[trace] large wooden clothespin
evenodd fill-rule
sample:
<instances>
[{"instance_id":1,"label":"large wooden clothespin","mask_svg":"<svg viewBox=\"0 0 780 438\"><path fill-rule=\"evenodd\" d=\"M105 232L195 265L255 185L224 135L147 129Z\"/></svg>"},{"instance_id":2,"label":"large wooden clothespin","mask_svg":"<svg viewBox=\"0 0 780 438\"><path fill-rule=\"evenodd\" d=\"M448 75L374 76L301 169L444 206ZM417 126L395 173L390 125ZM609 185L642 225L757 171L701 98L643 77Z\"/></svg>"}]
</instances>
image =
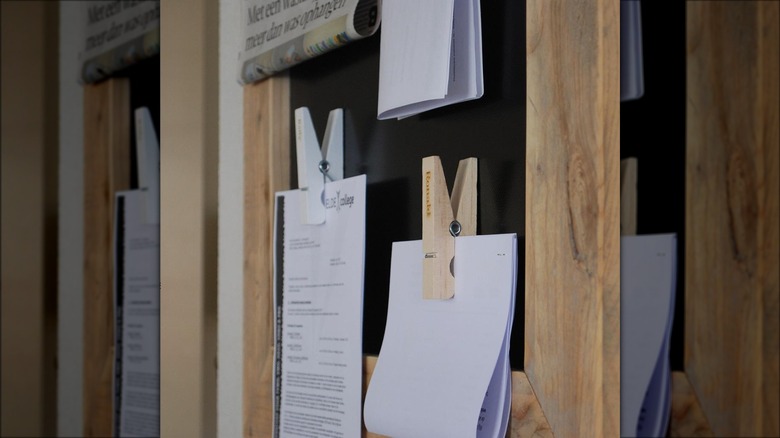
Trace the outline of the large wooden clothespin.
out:
<instances>
[{"instance_id":1,"label":"large wooden clothespin","mask_svg":"<svg viewBox=\"0 0 780 438\"><path fill-rule=\"evenodd\" d=\"M469 158L460 160L451 198L448 191L440 157L431 156L423 159L422 172L423 184L422 211L423 233L423 299L449 299L453 297L455 284L454 265L455 237L476 235L477 219L477 158Z\"/></svg>"},{"instance_id":2,"label":"large wooden clothespin","mask_svg":"<svg viewBox=\"0 0 780 438\"><path fill-rule=\"evenodd\" d=\"M325 207L323 203L323 193L326 178L332 181L343 179L343 153L344 145L343 110L339 108L330 111L321 150L308 107L302 107L295 110L296 145L298 177L299 187L303 193L301 206L302 224L321 224L325 222Z\"/></svg>"}]
</instances>

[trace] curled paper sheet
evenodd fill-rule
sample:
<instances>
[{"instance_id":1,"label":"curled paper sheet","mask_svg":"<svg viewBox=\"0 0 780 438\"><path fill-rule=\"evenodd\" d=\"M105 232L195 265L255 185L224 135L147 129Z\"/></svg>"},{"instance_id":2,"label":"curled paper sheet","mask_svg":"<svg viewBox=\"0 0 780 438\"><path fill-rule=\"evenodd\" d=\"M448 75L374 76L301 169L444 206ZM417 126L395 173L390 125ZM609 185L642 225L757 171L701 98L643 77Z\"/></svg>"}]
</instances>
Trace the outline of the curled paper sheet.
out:
<instances>
[{"instance_id":1,"label":"curled paper sheet","mask_svg":"<svg viewBox=\"0 0 780 438\"><path fill-rule=\"evenodd\" d=\"M621 436L642 437L665 437L670 418L671 398L671 374L669 353L675 301L677 239L675 234L660 234L656 235L621 236L620 270L621 278L621 411Z\"/></svg>"},{"instance_id":2,"label":"curled paper sheet","mask_svg":"<svg viewBox=\"0 0 780 438\"><path fill-rule=\"evenodd\" d=\"M239 56L238 82L245 84L257 81L311 58L317 56L355 40L375 34L381 20L381 0L244 0L242 15L243 36Z\"/></svg>"},{"instance_id":3,"label":"curled paper sheet","mask_svg":"<svg viewBox=\"0 0 780 438\"><path fill-rule=\"evenodd\" d=\"M81 83L93 83L101 80L120 70L146 58L159 54L160 50L160 1L114 0L82 2L83 36L83 46L79 55L80 67L78 78Z\"/></svg>"}]
</instances>

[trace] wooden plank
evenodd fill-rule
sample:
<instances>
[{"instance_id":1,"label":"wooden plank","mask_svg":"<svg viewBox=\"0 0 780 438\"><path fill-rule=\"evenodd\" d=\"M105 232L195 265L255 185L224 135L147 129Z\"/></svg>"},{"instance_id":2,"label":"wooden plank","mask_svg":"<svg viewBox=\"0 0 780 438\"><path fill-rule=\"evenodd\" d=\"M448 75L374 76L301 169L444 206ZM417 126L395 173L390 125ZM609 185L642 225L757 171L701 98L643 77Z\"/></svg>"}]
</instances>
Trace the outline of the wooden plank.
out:
<instances>
[{"instance_id":1,"label":"wooden plank","mask_svg":"<svg viewBox=\"0 0 780 438\"><path fill-rule=\"evenodd\" d=\"M113 407L112 390L114 343L113 286L113 249L112 240L113 226L114 192L129 189L130 171L130 120L129 81L125 79L112 79L96 85L84 86L84 309L84 369L83 419L85 436L103 437L112 436Z\"/></svg>"},{"instance_id":2,"label":"wooden plank","mask_svg":"<svg viewBox=\"0 0 780 438\"><path fill-rule=\"evenodd\" d=\"M290 133L289 78L285 75L280 75L258 83L244 87L244 266L244 357L243 432L246 437L267 437L272 429L272 400L266 388L269 384L263 381L263 371L268 369L273 334L272 297L273 274L272 265L274 192L290 188Z\"/></svg>"},{"instance_id":3,"label":"wooden plank","mask_svg":"<svg viewBox=\"0 0 780 438\"><path fill-rule=\"evenodd\" d=\"M620 377L619 340L619 68L619 0L528 0L527 5L527 32L526 253L525 275L526 313L525 370L553 431L556 436L618 437L619 433L619 399Z\"/></svg>"},{"instance_id":4,"label":"wooden plank","mask_svg":"<svg viewBox=\"0 0 780 438\"><path fill-rule=\"evenodd\" d=\"M763 435L780 437L780 267L780 183L780 84L778 80L780 76L780 2L760 2L758 11L759 23L759 54L761 67L758 73L759 99L757 123L758 127L757 137L762 146L764 186L763 198L759 202L759 214L763 214L758 239L762 256L758 261L759 275L761 279L763 315L763 343L762 389Z\"/></svg>"},{"instance_id":5,"label":"wooden plank","mask_svg":"<svg viewBox=\"0 0 780 438\"><path fill-rule=\"evenodd\" d=\"M672 373L672 392L670 426L670 436L675 437L712 437L713 433L703 412L695 392L689 382L684 372L676 371Z\"/></svg>"},{"instance_id":6,"label":"wooden plank","mask_svg":"<svg viewBox=\"0 0 780 438\"><path fill-rule=\"evenodd\" d=\"M637 231L637 181L638 177L637 158L629 158L621 160L620 169L620 235L636 235Z\"/></svg>"},{"instance_id":7,"label":"wooden plank","mask_svg":"<svg viewBox=\"0 0 780 438\"><path fill-rule=\"evenodd\" d=\"M778 355L777 207L778 189L777 178L778 72L777 3L747 2L688 2L687 8L687 119L685 301L685 369L715 434L719 436L765 436L771 432L777 433Z\"/></svg>"}]
</instances>

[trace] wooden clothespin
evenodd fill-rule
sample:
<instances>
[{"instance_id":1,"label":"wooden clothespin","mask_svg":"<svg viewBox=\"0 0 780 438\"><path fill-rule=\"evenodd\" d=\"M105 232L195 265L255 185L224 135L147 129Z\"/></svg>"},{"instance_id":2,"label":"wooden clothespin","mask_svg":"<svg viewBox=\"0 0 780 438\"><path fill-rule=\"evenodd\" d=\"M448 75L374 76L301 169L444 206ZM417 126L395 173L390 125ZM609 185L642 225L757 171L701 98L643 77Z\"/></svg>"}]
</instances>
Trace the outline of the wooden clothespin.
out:
<instances>
[{"instance_id":1,"label":"wooden clothespin","mask_svg":"<svg viewBox=\"0 0 780 438\"><path fill-rule=\"evenodd\" d=\"M322 198L326 178L332 181L343 179L343 151L344 147L343 120L343 110L340 108L330 111L321 150L308 108L302 107L295 110L296 144L298 179L299 187L303 193L301 209L303 224L321 224L325 222L325 208Z\"/></svg>"},{"instance_id":2,"label":"wooden clothespin","mask_svg":"<svg viewBox=\"0 0 780 438\"><path fill-rule=\"evenodd\" d=\"M422 215L423 229L423 299L451 299L454 295L454 262L455 240L457 236L476 236L477 218L477 158L467 158L460 161L458 167L451 199L448 191L440 157L432 156L423 159L422 172L423 183L422 187L423 193Z\"/></svg>"}]
</instances>

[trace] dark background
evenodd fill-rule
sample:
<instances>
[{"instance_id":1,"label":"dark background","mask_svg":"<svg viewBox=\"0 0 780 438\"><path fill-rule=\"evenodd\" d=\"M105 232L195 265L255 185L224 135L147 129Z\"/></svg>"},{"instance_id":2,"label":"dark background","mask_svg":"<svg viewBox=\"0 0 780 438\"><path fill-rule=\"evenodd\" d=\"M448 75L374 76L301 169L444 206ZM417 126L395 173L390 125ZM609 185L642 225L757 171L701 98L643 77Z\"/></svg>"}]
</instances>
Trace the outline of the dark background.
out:
<instances>
[{"instance_id":1,"label":"dark background","mask_svg":"<svg viewBox=\"0 0 780 438\"><path fill-rule=\"evenodd\" d=\"M138 189L137 169L135 111L139 107L145 106L149 108L155 131L159 143L160 135L160 56L156 55L138 62L116 73L113 77L126 77L130 82L130 110L131 126L130 160L131 166L130 189Z\"/></svg>"},{"instance_id":2,"label":"dark background","mask_svg":"<svg viewBox=\"0 0 780 438\"><path fill-rule=\"evenodd\" d=\"M291 110L308 105L321 142L329 111L341 107L345 112L345 177L367 174L366 263L364 303L364 354L379 354L386 320L392 241L421 240L421 165L423 156L441 155L446 178L451 191L459 159L473 156L479 158L478 215L478 234L516 233L519 239L518 282L510 358L513 369L521 369L523 362L524 296L523 292L525 189L525 1L503 0L482 4L482 24L485 95L480 99L430 111L407 119L377 121L377 112L380 30L376 35L341 48L291 69ZM294 167L291 187L297 187L297 173Z\"/></svg>"}]
</instances>

